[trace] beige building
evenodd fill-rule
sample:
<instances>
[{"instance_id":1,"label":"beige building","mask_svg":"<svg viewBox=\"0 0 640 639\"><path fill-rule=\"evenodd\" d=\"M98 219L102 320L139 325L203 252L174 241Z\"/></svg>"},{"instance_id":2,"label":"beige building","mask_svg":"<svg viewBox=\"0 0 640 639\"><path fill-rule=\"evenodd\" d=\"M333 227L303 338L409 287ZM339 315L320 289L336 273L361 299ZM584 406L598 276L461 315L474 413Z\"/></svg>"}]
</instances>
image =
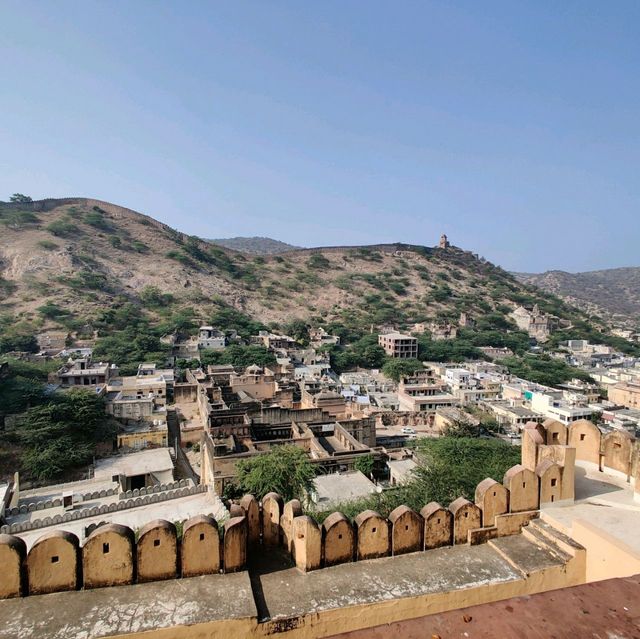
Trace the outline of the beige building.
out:
<instances>
[{"instance_id":1,"label":"beige building","mask_svg":"<svg viewBox=\"0 0 640 639\"><path fill-rule=\"evenodd\" d=\"M608 400L616 404L620 404L628 408L640 408L640 383L628 382L621 382L608 389Z\"/></svg>"},{"instance_id":2,"label":"beige building","mask_svg":"<svg viewBox=\"0 0 640 639\"><path fill-rule=\"evenodd\" d=\"M418 354L418 343L417 338L395 332L391 333L381 334L378 337L378 344L384 349L386 354L391 357L404 359L413 358L417 358Z\"/></svg>"}]
</instances>

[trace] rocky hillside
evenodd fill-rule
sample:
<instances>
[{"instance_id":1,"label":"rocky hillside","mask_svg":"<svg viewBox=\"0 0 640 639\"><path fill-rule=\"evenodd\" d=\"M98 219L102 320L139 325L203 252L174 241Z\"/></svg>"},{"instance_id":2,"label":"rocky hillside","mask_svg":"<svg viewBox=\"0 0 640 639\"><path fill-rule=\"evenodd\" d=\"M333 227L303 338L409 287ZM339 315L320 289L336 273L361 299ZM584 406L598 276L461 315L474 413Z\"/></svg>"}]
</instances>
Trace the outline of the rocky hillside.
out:
<instances>
[{"instance_id":1,"label":"rocky hillside","mask_svg":"<svg viewBox=\"0 0 640 639\"><path fill-rule=\"evenodd\" d=\"M563 271L550 271L540 274L516 274L517 278L526 283L537 286L544 290L558 295L572 304L588 312L595 312L613 321L622 321L634 326L640 324L640 267L629 267L571 274Z\"/></svg>"},{"instance_id":2,"label":"rocky hillside","mask_svg":"<svg viewBox=\"0 0 640 639\"><path fill-rule=\"evenodd\" d=\"M299 247L267 237L262 237L256 236L254 237L239 237L216 239L207 240L213 244L241 252L258 255L271 255L283 253L298 249Z\"/></svg>"},{"instance_id":3,"label":"rocky hillside","mask_svg":"<svg viewBox=\"0 0 640 639\"><path fill-rule=\"evenodd\" d=\"M114 327L132 330L132 321L143 322L137 335L145 334L144 326L156 326L156 334L192 328L200 321L220 321L220 311L238 313L266 324L284 324L296 319L325 324L335 322L361 335L387 323L402 328L427 319L456 319L462 310L477 318L493 318L487 324L506 331L513 328L506 316L517 304L540 304L542 309L575 321L575 312L556 298L526 286L501 269L460 248L441 249L397 244L361 247L338 247L294 250L275 255L252 255L224 248L184 234L145 215L106 202L79 198L29 203L0 205L0 293L3 312L0 316L0 330L33 332L56 325L84 334L106 334Z\"/></svg>"}]
</instances>

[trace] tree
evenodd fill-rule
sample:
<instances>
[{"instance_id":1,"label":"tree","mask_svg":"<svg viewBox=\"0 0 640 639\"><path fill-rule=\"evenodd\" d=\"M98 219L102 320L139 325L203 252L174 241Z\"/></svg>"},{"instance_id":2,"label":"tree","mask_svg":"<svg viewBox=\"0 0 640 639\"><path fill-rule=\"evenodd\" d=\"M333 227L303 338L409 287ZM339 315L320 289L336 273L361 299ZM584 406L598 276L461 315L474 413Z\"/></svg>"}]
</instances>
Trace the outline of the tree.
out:
<instances>
[{"instance_id":1,"label":"tree","mask_svg":"<svg viewBox=\"0 0 640 639\"><path fill-rule=\"evenodd\" d=\"M33 201L31 197L25 195L20 193L14 193L10 198L10 202L19 203L28 203Z\"/></svg>"},{"instance_id":2,"label":"tree","mask_svg":"<svg viewBox=\"0 0 640 639\"><path fill-rule=\"evenodd\" d=\"M416 359L388 359L381 369L384 375L397 382L399 382L402 377L411 375L418 371L423 369L422 363Z\"/></svg>"},{"instance_id":3,"label":"tree","mask_svg":"<svg viewBox=\"0 0 640 639\"><path fill-rule=\"evenodd\" d=\"M374 457L372 454L369 454L358 457L354 463L354 468L359 471L363 473L365 476L370 477L374 467Z\"/></svg>"},{"instance_id":4,"label":"tree","mask_svg":"<svg viewBox=\"0 0 640 639\"><path fill-rule=\"evenodd\" d=\"M272 365L276 363L276 358L274 354L263 347L258 345L246 345L233 344L222 350L205 349L200 353L200 358L203 365L208 365L229 364L238 367L246 367L255 364L262 367Z\"/></svg>"},{"instance_id":5,"label":"tree","mask_svg":"<svg viewBox=\"0 0 640 639\"><path fill-rule=\"evenodd\" d=\"M316 473L304 450L293 445L283 445L275 447L267 453L237 463L237 483L239 488L246 493L250 493L260 499L269 492L278 492L286 502L295 498L302 499L305 492L310 492L313 487L313 479Z\"/></svg>"},{"instance_id":6,"label":"tree","mask_svg":"<svg viewBox=\"0 0 640 639\"><path fill-rule=\"evenodd\" d=\"M113 423L105 412L104 399L93 392L83 389L72 389L71 391L54 395L46 404L28 409L17 423L15 434L24 447L23 462L29 473L38 479L49 479L60 476L66 471L90 462L95 452L96 444L111 439L115 434Z\"/></svg>"}]
</instances>

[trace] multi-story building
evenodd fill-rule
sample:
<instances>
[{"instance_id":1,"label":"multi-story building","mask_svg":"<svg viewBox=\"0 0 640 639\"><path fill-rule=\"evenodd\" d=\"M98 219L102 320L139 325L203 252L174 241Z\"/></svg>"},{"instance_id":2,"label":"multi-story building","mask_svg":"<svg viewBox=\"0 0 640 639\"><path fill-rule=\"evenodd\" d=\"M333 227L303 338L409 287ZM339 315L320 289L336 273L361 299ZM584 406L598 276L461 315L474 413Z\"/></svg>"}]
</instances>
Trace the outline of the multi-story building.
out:
<instances>
[{"instance_id":1,"label":"multi-story building","mask_svg":"<svg viewBox=\"0 0 640 639\"><path fill-rule=\"evenodd\" d=\"M215 349L219 350L226 348L227 341L224 332L218 330L211 326L202 326L199 328L198 341L198 349Z\"/></svg>"},{"instance_id":2,"label":"multi-story building","mask_svg":"<svg viewBox=\"0 0 640 639\"><path fill-rule=\"evenodd\" d=\"M378 335L378 344L384 349L386 354L391 357L404 359L413 358L417 358L418 352L418 343L417 338L395 332L382 334Z\"/></svg>"},{"instance_id":3,"label":"multi-story building","mask_svg":"<svg viewBox=\"0 0 640 639\"><path fill-rule=\"evenodd\" d=\"M92 362L90 356L86 356L75 360L71 360L57 371L56 376L57 381L62 387L83 386L98 386L103 385L109 381L114 376L118 375L118 370L116 366L101 362Z\"/></svg>"}]
</instances>

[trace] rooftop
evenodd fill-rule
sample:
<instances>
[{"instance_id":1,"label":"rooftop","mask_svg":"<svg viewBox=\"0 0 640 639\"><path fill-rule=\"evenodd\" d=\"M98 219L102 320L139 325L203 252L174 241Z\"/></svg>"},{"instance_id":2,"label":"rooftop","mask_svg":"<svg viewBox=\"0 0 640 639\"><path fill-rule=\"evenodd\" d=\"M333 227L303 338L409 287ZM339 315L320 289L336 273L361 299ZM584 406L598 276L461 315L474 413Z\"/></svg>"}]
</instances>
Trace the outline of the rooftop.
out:
<instances>
[{"instance_id":1,"label":"rooftop","mask_svg":"<svg viewBox=\"0 0 640 639\"><path fill-rule=\"evenodd\" d=\"M98 460L96 461L95 470L95 479L110 480L113 476L121 474L127 476L136 476L150 473L168 471L173 469L173 463L168 448L162 448L158 449L151 449L124 455L120 455Z\"/></svg>"},{"instance_id":2,"label":"rooftop","mask_svg":"<svg viewBox=\"0 0 640 639\"><path fill-rule=\"evenodd\" d=\"M316 477L313 481L317 497L316 502L318 507L323 509L332 507L342 503L370 495L376 492L376 485L370 480L360 471L354 471L345 473L333 473Z\"/></svg>"}]
</instances>

